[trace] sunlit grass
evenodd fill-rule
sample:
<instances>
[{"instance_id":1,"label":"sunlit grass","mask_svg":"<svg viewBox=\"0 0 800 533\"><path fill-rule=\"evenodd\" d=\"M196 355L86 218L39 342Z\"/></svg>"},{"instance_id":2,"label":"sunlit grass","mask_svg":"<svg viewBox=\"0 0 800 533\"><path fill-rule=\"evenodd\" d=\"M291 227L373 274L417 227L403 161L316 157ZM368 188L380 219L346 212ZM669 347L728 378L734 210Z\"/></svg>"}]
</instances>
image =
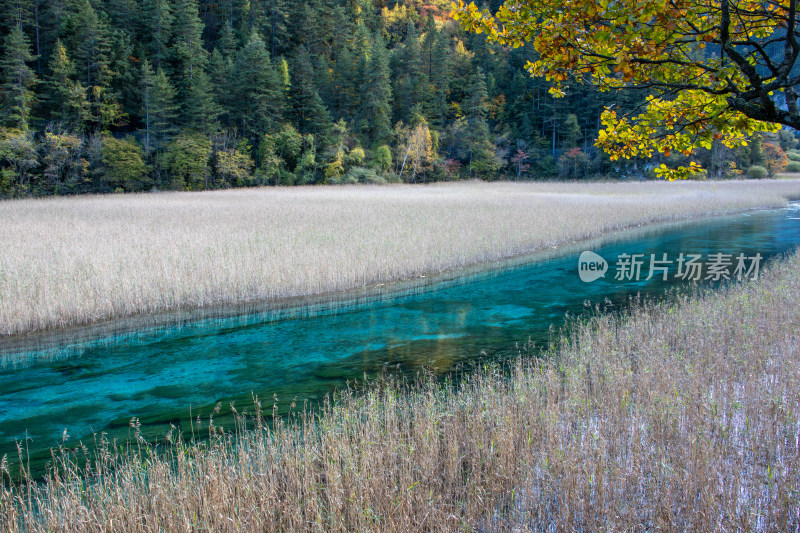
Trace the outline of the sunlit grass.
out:
<instances>
[{"instance_id":1,"label":"sunlit grass","mask_svg":"<svg viewBox=\"0 0 800 533\"><path fill-rule=\"evenodd\" d=\"M708 183L622 183L556 184L470 183L421 186L260 189L211 192L100 196L0 202L0 336L76 325L146 313L328 293L433 273L547 248L620 228L679 218L783 205L787 196L800 197L800 181Z\"/></svg>"},{"instance_id":2,"label":"sunlit grass","mask_svg":"<svg viewBox=\"0 0 800 533\"><path fill-rule=\"evenodd\" d=\"M637 305L627 317L601 317L574 326L573 334L538 359L522 357L509 368L484 367L458 385L430 381L411 386L388 379L358 391L345 392L318 412L269 421L259 416L240 416L235 433L223 433L207 421L194 429L211 435L206 443L165 442L156 450L137 438L137 423L132 421L132 439L124 449L99 437L99 451L56 452L47 483L24 483L27 472L6 466L0 491L0 523L9 531L552 531L795 531L800 525L800 276L800 257L795 256L768 269L761 279L714 293L652 305Z\"/></svg>"}]
</instances>

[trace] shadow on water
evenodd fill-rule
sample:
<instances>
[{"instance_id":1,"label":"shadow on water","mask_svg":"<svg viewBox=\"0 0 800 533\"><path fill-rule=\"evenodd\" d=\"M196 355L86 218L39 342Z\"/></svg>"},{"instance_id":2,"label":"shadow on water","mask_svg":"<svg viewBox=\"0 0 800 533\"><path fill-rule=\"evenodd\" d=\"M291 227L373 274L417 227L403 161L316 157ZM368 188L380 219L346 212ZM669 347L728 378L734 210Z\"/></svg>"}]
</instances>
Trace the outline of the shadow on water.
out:
<instances>
[{"instance_id":1,"label":"shadow on water","mask_svg":"<svg viewBox=\"0 0 800 533\"><path fill-rule=\"evenodd\" d=\"M293 400L313 404L349 381L390 371L408 374L426 368L441 376L462 365L513 358L528 339L541 346L548 342L552 326L561 327L566 313L574 316L585 311L587 302L613 309L625 307L632 296L659 297L672 288L687 287L689 283L675 279L676 264L672 265L666 282L659 276L646 280L651 253L677 260L679 253L708 255L714 253L770 257L793 250L800 241L800 205L788 209L765 211L619 232L597 240L462 272L342 295L338 298L159 316L155 325L129 321L99 328L86 328L65 334L5 342L0 348L0 455L16 456L16 442L26 438L34 469L40 471L49 457L49 448L60 443L65 428L71 437L70 444L92 442L92 432L106 431L111 438L127 439L131 417L139 418L146 439L166 435L171 423L188 434L190 414L207 418L219 401L225 408L214 420L221 425L230 424L229 403L234 402L240 410L252 404L251 394L257 394L267 408L277 395L279 412L285 412ZM583 250L595 251L609 262L609 273L593 283L582 282L578 274L578 257ZM620 254L646 254L641 280L614 280L615 264Z\"/></svg>"}]
</instances>

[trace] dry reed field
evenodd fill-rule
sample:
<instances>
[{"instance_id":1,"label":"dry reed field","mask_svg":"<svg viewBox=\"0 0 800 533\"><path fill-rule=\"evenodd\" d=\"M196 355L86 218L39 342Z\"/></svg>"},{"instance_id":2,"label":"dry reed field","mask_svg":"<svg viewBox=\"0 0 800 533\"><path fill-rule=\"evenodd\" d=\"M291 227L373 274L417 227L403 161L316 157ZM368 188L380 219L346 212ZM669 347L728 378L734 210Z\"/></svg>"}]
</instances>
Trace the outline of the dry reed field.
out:
<instances>
[{"instance_id":1,"label":"dry reed field","mask_svg":"<svg viewBox=\"0 0 800 533\"><path fill-rule=\"evenodd\" d=\"M344 392L314 415L303 413L269 422L256 414L240 415L235 434L224 433L207 420L201 430L211 436L205 443L165 442L157 449L136 439L137 423L132 421L132 438L123 449L98 435L99 451L57 452L46 483L25 483L25 473L5 467L0 491L0 523L6 531L335 531L796 531L800 526L800 386L800 255L772 265L757 282L658 304L639 304L625 317L602 316L573 324L572 334L553 345L541 358L521 357L507 369L488 366L455 383L399 384L389 377L356 391Z\"/></svg>"},{"instance_id":2,"label":"dry reed field","mask_svg":"<svg viewBox=\"0 0 800 533\"><path fill-rule=\"evenodd\" d=\"M0 336L88 324L109 319L168 311L331 293L399 279L407 279L548 248L625 227L689 217L784 205L787 197L800 198L800 181L776 181L708 183L625 183L565 184L468 183L415 186L262 189L40 199L1 202L0 212Z\"/></svg>"}]
</instances>

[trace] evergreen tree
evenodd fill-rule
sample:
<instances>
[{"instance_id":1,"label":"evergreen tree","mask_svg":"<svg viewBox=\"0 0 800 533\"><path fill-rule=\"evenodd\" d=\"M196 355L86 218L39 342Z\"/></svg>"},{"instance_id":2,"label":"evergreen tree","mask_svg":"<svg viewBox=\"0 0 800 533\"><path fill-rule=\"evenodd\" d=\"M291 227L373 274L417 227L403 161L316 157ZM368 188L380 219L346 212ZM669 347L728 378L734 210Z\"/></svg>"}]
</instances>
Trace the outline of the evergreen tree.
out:
<instances>
[{"instance_id":1,"label":"evergreen tree","mask_svg":"<svg viewBox=\"0 0 800 533\"><path fill-rule=\"evenodd\" d=\"M220 112L219 108L214 99L212 88L205 70L208 62L208 52L204 49L202 38L204 26L200 18L197 0L177 0L174 6L173 41L174 70L177 88L177 102L182 123L187 126L205 131L214 124Z\"/></svg>"},{"instance_id":2,"label":"evergreen tree","mask_svg":"<svg viewBox=\"0 0 800 533\"><path fill-rule=\"evenodd\" d=\"M110 81L110 91L119 102L125 115L136 115L139 107L139 92L137 88L137 82L138 68L130 61L134 54L130 35L126 30L114 29L110 35L109 68L114 73Z\"/></svg>"},{"instance_id":3,"label":"evergreen tree","mask_svg":"<svg viewBox=\"0 0 800 533\"><path fill-rule=\"evenodd\" d=\"M296 124L301 133L311 133L325 135L331 130L331 120L329 112L324 105L314 84L314 73L309 52L305 46L300 46L294 61L292 72L292 89L291 93L292 107Z\"/></svg>"},{"instance_id":4,"label":"evergreen tree","mask_svg":"<svg viewBox=\"0 0 800 533\"><path fill-rule=\"evenodd\" d=\"M338 116L351 118L356 112L359 101L357 74L358 70L353 56L348 47L346 46L338 52L333 81L336 98L336 110Z\"/></svg>"},{"instance_id":5,"label":"evergreen tree","mask_svg":"<svg viewBox=\"0 0 800 533\"><path fill-rule=\"evenodd\" d=\"M426 22L424 35L421 46L421 53L423 64L423 69L427 77L431 79L433 75L435 64L441 59L436 56L439 33L437 29L433 15L429 13Z\"/></svg>"},{"instance_id":6,"label":"evergreen tree","mask_svg":"<svg viewBox=\"0 0 800 533\"><path fill-rule=\"evenodd\" d=\"M333 69L330 65L330 63L325 55L319 55L313 69L315 76L315 85L320 96L325 106L329 109L338 109L338 102L340 95L338 91L334 88Z\"/></svg>"},{"instance_id":7,"label":"evergreen tree","mask_svg":"<svg viewBox=\"0 0 800 533\"><path fill-rule=\"evenodd\" d=\"M431 17L424 44L427 50L425 54L423 69L426 73L427 85L423 100L424 110L432 125L437 128L443 128L448 111L448 100L450 93L450 86L452 75L451 53L446 36L443 32L437 32Z\"/></svg>"},{"instance_id":8,"label":"evergreen tree","mask_svg":"<svg viewBox=\"0 0 800 533\"><path fill-rule=\"evenodd\" d=\"M170 83L163 69L160 68L154 73L149 61L145 60L142 65L141 74L142 101L143 137L144 146L146 153L158 150L166 146L175 130L176 105L175 100L176 91Z\"/></svg>"},{"instance_id":9,"label":"evergreen tree","mask_svg":"<svg viewBox=\"0 0 800 533\"><path fill-rule=\"evenodd\" d=\"M489 100L485 74L482 69L477 69L469 89L466 100L463 105L464 114L467 120L466 138L469 161L468 160L470 177L475 175L489 177L499 169L495 156L495 147L491 140L489 127L487 121Z\"/></svg>"},{"instance_id":10,"label":"evergreen tree","mask_svg":"<svg viewBox=\"0 0 800 533\"><path fill-rule=\"evenodd\" d=\"M31 111L35 98L32 88L37 80L35 74L28 64L35 59L30 50L30 45L20 26L15 25L5 39L4 54L0 63L2 74L2 101L3 121L6 125L15 127L25 131L28 127Z\"/></svg>"},{"instance_id":11,"label":"evergreen tree","mask_svg":"<svg viewBox=\"0 0 800 533\"><path fill-rule=\"evenodd\" d=\"M488 138L489 133L487 120L488 112L488 102L489 100L485 74L482 69L477 69L477 72L473 75L466 99L462 106L463 111L468 121L471 130L480 130L480 136Z\"/></svg>"},{"instance_id":12,"label":"evergreen tree","mask_svg":"<svg viewBox=\"0 0 800 533\"><path fill-rule=\"evenodd\" d=\"M219 49L224 58L233 58L237 50L237 42L231 24L224 23L216 49Z\"/></svg>"},{"instance_id":13,"label":"evergreen tree","mask_svg":"<svg viewBox=\"0 0 800 533\"><path fill-rule=\"evenodd\" d=\"M145 33L149 38L148 46L153 65L156 69L161 68L165 68L169 52L169 45L171 41L173 20L172 8L169 0L146 0L144 8L144 16L145 24L148 30Z\"/></svg>"},{"instance_id":14,"label":"evergreen tree","mask_svg":"<svg viewBox=\"0 0 800 533\"><path fill-rule=\"evenodd\" d=\"M418 103L423 101L423 66L420 45L413 22L409 22L407 27L406 40L396 60L395 105L395 120L406 122L410 121L412 108Z\"/></svg>"},{"instance_id":15,"label":"evergreen tree","mask_svg":"<svg viewBox=\"0 0 800 533\"><path fill-rule=\"evenodd\" d=\"M254 30L248 42L238 53L235 61L236 97L237 105L234 111L234 121L241 129L242 134L253 139L259 138L281 120L285 104L285 94L282 81L277 71L271 62L263 40L258 32Z\"/></svg>"},{"instance_id":16,"label":"evergreen tree","mask_svg":"<svg viewBox=\"0 0 800 533\"><path fill-rule=\"evenodd\" d=\"M142 64L141 71L141 87L142 95L141 99L142 103L142 110L141 114L143 122L143 147L146 155L150 152L153 141L153 132L151 128L152 118L152 97L153 87L155 83L155 75L149 61L145 59Z\"/></svg>"},{"instance_id":17,"label":"evergreen tree","mask_svg":"<svg viewBox=\"0 0 800 533\"><path fill-rule=\"evenodd\" d=\"M2 13L2 20L5 27L11 28L17 26L24 31L26 27L34 25L34 4L33 0L0 0L0 9Z\"/></svg>"},{"instance_id":18,"label":"evergreen tree","mask_svg":"<svg viewBox=\"0 0 800 533\"><path fill-rule=\"evenodd\" d=\"M287 31L288 19L287 4L286 0L262 0L266 14L265 19L265 33L272 58L281 53L285 51L289 41Z\"/></svg>"},{"instance_id":19,"label":"evergreen tree","mask_svg":"<svg viewBox=\"0 0 800 533\"><path fill-rule=\"evenodd\" d=\"M105 10L114 26L119 29L126 29L132 32L135 28L136 24L137 15L139 8L137 0L106 0Z\"/></svg>"},{"instance_id":20,"label":"evergreen tree","mask_svg":"<svg viewBox=\"0 0 800 533\"><path fill-rule=\"evenodd\" d=\"M571 113L564 119L563 128L563 147L567 150L578 147L579 141L582 137L582 131L579 124L577 115Z\"/></svg>"},{"instance_id":21,"label":"evergreen tree","mask_svg":"<svg viewBox=\"0 0 800 533\"><path fill-rule=\"evenodd\" d=\"M363 129L372 144L377 145L386 143L390 140L392 131L391 118L391 109L392 95L389 60L389 54L382 36L379 32L373 43L368 66L366 70L364 83L361 88L362 96Z\"/></svg>"},{"instance_id":22,"label":"evergreen tree","mask_svg":"<svg viewBox=\"0 0 800 533\"><path fill-rule=\"evenodd\" d=\"M90 107L90 124L98 131L106 128L117 121L123 116L123 112L111 87L113 72L110 67L109 53L110 45L108 24L104 17L98 14L88 0L76 0L77 4L76 10L68 16L65 22L65 39L67 48L74 51L75 61L79 80L85 80Z\"/></svg>"},{"instance_id":23,"label":"evergreen tree","mask_svg":"<svg viewBox=\"0 0 800 533\"><path fill-rule=\"evenodd\" d=\"M217 46L211 55L208 67L210 81L215 94L216 102L219 104L223 122L228 126L231 126L231 122L234 111L236 97L234 88L235 88L233 77L234 70L233 57L225 57Z\"/></svg>"},{"instance_id":24,"label":"evergreen tree","mask_svg":"<svg viewBox=\"0 0 800 533\"><path fill-rule=\"evenodd\" d=\"M58 40L52 53L49 66L50 74L46 81L46 101L50 110L50 116L72 130L83 131L86 122L89 118L89 105L85 88L81 83L74 80L75 70L74 64L70 59L65 48L60 40Z\"/></svg>"},{"instance_id":25,"label":"evergreen tree","mask_svg":"<svg viewBox=\"0 0 800 533\"><path fill-rule=\"evenodd\" d=\"M165 145L169 140L170 135L174 133L175 129L175 121L178 113L178 107L176 103L176 90L172 85L163 69L157 69L154 80L151 101L153 118L152 127L154 133L159 142L158 147Z\"/></svg>"},{"instance_id":26,"label":"evergreen tree","mask_svg":"<svg viewBox=\"0 0 800 533\"><path fill-rule=\"evenodd\" d=\"M223 110L216 99L212 84L206 71L201 69L195 72L189 88L188 98L182 109L185 124L190 128L206 133L215 131L218 126L218 119Z\"/></svg>"},{"instance_id":27,"label":"evergreen tree","mask_svg":"<svg viewBox=\"0 0 800 533\"><path fill-rule=\"evenodd\" d=\"M96 87L107 87L111 80L112 72L109 66L109 50L110 46L108 25L95 10L89 0L76 0L76 10L68 16L65 26L64 33L66 37L65 42L67 49L73 51L79 77L89 88Z\"/></svg>"},{"instance_id":28,"label":"evergreen tree","mask_svg":"<svg viewBox=\"0 0 800 533\"><path fill-rule=\"evenodd\" d=\"M294 36L295 46L305 45L308 53L313 56L328 55L330 45L328 41L330 37L335 34L332 17L333 13L333 3L329 0L310 0L295 8L289 18L290 33Z\"/></svg>"}]
</instances>

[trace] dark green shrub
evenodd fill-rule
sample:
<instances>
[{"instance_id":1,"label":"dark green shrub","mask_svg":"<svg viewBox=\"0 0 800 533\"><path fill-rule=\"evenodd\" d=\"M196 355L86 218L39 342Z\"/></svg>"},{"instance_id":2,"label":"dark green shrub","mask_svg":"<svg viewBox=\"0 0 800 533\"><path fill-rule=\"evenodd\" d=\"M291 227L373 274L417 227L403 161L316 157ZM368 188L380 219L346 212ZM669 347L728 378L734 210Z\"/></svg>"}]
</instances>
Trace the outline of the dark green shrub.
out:
<instances>
[{"instance_id":1,"label":"dark green shrub","mask_svg":"<svg viewBox=\"0 0 800 533\"><path fill-rule=\"evenodd\" d=\"M747 172L748 176L753 179L762 179L767 177L768 173L767 169L762 166L754 165L749 168Z\"/></svg>"}]
</instances>

